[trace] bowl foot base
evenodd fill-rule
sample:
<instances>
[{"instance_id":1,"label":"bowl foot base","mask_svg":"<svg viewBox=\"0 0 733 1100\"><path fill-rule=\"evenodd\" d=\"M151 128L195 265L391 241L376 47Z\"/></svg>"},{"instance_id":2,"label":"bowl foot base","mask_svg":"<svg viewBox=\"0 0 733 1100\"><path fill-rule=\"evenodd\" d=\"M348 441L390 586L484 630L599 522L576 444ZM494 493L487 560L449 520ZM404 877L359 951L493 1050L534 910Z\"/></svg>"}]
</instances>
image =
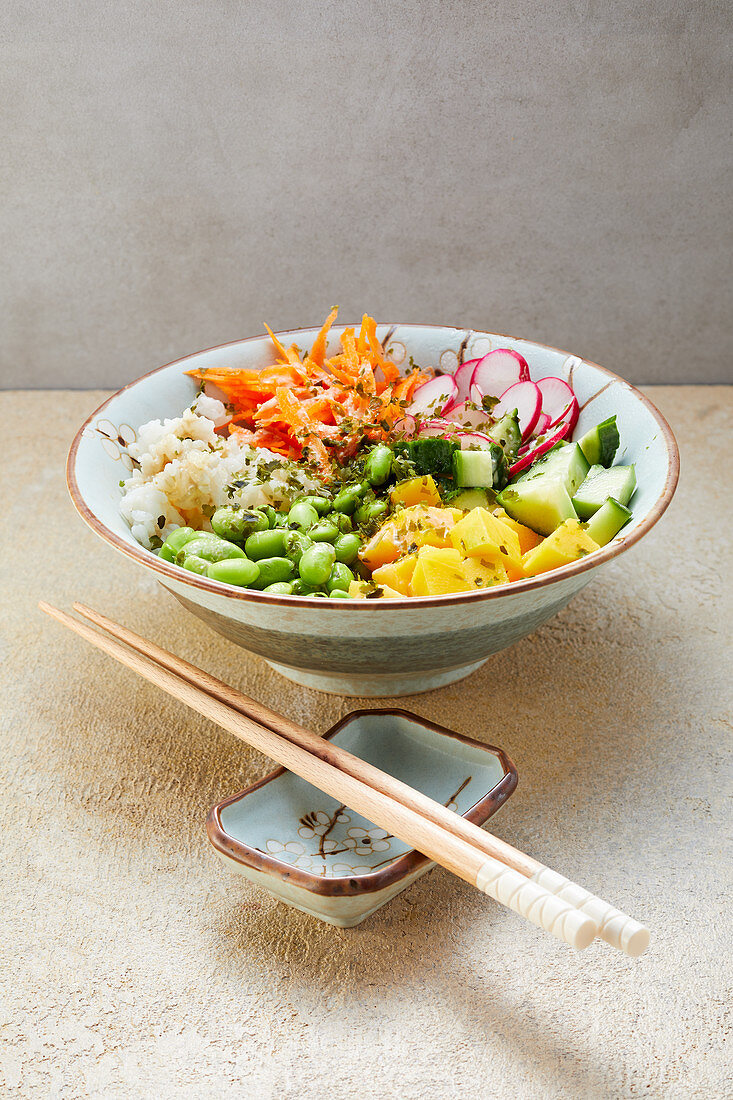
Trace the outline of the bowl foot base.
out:
<instances>
[{"instance_id":1,"label":"bowl foot base","mask_svg":"<svg viewBox=\"0 0 733 1100\"><path fill-rule=\"evenodd\" d=\"M266 662L271 668L289 680L308 688L326 693L350 697L395 697L422 693L434 690L464 679L483 665L486 658L477 662L444 670L389 674L330 673L325 671L301 669L270 661Z\"/></svg>"}]
</instances>

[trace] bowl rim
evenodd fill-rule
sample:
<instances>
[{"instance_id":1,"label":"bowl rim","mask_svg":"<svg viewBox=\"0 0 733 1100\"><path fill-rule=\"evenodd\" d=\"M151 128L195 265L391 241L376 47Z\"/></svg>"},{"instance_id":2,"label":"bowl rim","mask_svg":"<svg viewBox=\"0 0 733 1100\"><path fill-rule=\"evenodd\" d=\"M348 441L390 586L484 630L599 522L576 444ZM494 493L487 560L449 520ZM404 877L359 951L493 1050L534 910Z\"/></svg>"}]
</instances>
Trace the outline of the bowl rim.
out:
<instances>
[{"instance_id":1,"label":"bowl rim","mask_svg":"<svg viewBox=\"0 0 733 1100\"><path fill-rule=\"evenodd\" d=\"M232 837L224 828L221 821L222 810L285 774L289 769L279 767L248 787L216 803L209 811L206 821L207 834L212 845L221 855L266 874L273 875L312 893L327 897L351 897L374 893L426 868L433 860L412 848L382 869L365 875L326 876L303 870ZM518 773L513 763L504 750L458 733L403 708L363 708L351 711L330 727L323 737L330 740L355 718L376 715L404 717L442 736L447 736L497 757L504 773L495 785L460 816L481 827L502 806L518 786Z\"/></svg>"},{"instance_id":2,"label":"bowl rim","mask_svg":"<svg viewBox=\"0 0 733 1100\"><path fill-rule=\"evenodd\" d=\"M589 359L574 356L602 373L631 390L657 423L665 443L669 462L667 477L658 499L636 529L628 535L616 538L600 550L550 572L473 592L406 598L381 598L377 600L320 600L294 595L287 596L234 587L181 569L166 562L141 546L128 543L108 528L84 501L76 476L76 461L81 440L87 428L114 400L146 379L171 367L212 351L237 346L268 338L267 332L250 337L229 341L182 356L145 373L114 392L87 417L75 435L68 453L66 467L67 488L77 512L92 530L115 549L152 570L180 584L230 599L278 605L282 607L304 607L341 613L346 610L360 613L378 607L388 610L414 611L430 607L445 607L458 601L468 603L494 599L536 590L560 581L578 576L617 556L640 540L660 519L671 501L679 479L680 463L678 446L670 425L653 403L642 391L613 372ZM522 337L448 325L390 322L380 322L380 326L392 329L437 329L466 333L459 359L471 334L523 342L569 357L574 353ZM317 327L301 327L274 332L277 337L317 332ZM331 330L335 334L350 326L340 324Z\"/></svg>"}]
</instances>

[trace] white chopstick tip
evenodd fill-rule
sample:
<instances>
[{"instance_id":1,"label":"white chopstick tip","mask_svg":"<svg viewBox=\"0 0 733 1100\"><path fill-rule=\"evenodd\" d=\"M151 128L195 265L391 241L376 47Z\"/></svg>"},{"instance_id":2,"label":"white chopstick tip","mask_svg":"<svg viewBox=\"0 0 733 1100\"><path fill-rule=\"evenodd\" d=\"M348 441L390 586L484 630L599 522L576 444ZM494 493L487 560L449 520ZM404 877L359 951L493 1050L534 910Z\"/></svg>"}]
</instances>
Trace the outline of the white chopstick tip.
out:
<instances>
[{"instance_id":1,"label":"white chopstick tip","mask_svg":"<svg viewBox=\"0 0 733 1100\"><path fill-rule=\"evenodd\" d=\"M639 957L648 949L650 941L650 934L647 928L639 926L628 939L623 942L622 948L625 954L633 958Z\"/></svg>"},{"instance_id":2,"label":"white chopstick tip","mask_svg":"<svg viewBox=\"0 0 733 1100\"><path fill-rule=\"evenodd\" d=\"M587 949L597 936L598 932L597 926L589 917L583 922L578 921L573 946L576 950L583 950Z\"/></svg>"},{"instance_id":3,"label":"white chopstick tip","mask_svg":"<svg viewBox=\"0 0 733 1100\"><path fill-rule=\"evenodd\" d=\"M477 888L577 950L583 951L591 944L598 933L598 926L589 916L549 891L544 887L490 856L479 869L475 881Z\"/></svg>"},{"instance_id":4,"label":"white chopstick tip","mask_svg":"<svg viewBox=\"0 0 733 1100\"><path fill-rule=\"evenodd\" d=\"M649 946L650 936L648 929L632 918L550 868L541 867L531 876L533 881L543 886L553 894L591 916L598 923L598 936L615 948L632 957L637 957L644 953Z\"/></svg>"}]
</instances>

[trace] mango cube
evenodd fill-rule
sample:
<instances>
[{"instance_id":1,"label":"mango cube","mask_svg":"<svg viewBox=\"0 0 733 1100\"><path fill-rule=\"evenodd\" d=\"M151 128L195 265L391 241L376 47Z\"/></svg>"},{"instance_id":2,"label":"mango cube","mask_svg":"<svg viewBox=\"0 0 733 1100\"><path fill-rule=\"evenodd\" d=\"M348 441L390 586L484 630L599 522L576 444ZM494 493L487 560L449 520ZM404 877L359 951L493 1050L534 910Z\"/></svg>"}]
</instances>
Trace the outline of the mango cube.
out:
<instances>
[{"instance_id":1,"label":"mango cube","mask_svg":"<svg viewBox=\"0 0 733 1100\"><path fill-rule=\"evenodd\" d=\"M373 570L393 561L405 554L412 546L430 545L441 547L447 546L447 533L455 521L455 510L438 508L419 504L400 510L382 525L360 552L360 559Z\"/></svg>"},{"instance_id":2,"label":"mango cube","mask_svg":"<svg viewBox=\"0 0 733 1100\"><path fill-rule=\"evenodd\" d=\"M517 535L521 554L523 555L541 543L543 537L528 527L515 520L506 513L504 509L498 507L493 510L494 516L500 520L503 524L511 529Z\"/></svg>"},{"instance_id":3,"label":"mango cube","mask_svg":"<svg viewBox=\"0 0 733 1100\"><path fill-rule=\"evenodd\" d=\"M362 561L372 570L397 559L400 555L400 542L394 525L388 522L382 525L362 549L359 555Z\"/></svg>"},{"instance_id":4,"label":"mango cube","mask_svg":"<svg viewBox=\"0 0 733 1100\"><path fill-rule=\"evenodd\" d=\"M458 551L454 549L438 548L423 546L418 553L418 561L411 581L410 590L412 596L433 596L472 590L463 570L463 561Z\"/></svg>"},{"instance_id":5,"label":"mango cube","mask_svg":"<svg viewBox=\"0 0 733 1100\"><path fill-rule=\"evenodd\" d=\"M409 589L409 594L411 597L429 595L426 579L423 568L423 564L418 560L411 579Z\"/></svg>"},{"instance_id":6,"label":"mango cube","mask_svg":"<svg viewBox=\"0 0 733 1100\"><path fill-rule=\"evenodd\" d=\"M466 558L463 562L463 571L470 590L484 588L507 583L510 578L501 561L487 562L477 558Z\"/></svg>"},{"instance_id":7,"label":"mango cube","mask_svg":"<svg viewBox=\"0 0 733 1100\"><path fill-rule=\"evenodd\" d=\"M476 557L488 562L500 562L507 571L512 579L523 576L522 557L517 534L485 508L477 507L468 512L449 532L449 540L465 557Z\"/></svg>"},{"instance_id":8,"label":"mango cube","mask_svg":"<svg viewBox=\"0 0 733 1100\"><path fill-rule=\"evenodd\" d=\"M400 599L404 598L404 594L394 589L387 585L380 585L381 591L379 598Z\"/></svg>"},{"instance_id":9,"label":"mango cube","mask_svg":"<svg viewBox=\"0 0 733 1100\"><path fill-rule=\"evenodd\" d=\"M373 570L372 579L379 585L386 585L405 596L410 596L410 585L417 563L417 554L407 555Z\"/></svg>"},{"instance_id":10,"label":"mango cube","mask_svg":"<svg viewBox=\"0 0 733 1100\"><path fill-rule=\"evenodd\" d=\"M374 592L374 588L366 582L362 581L351 581L349 588L349 597L357 599L365 599L369 597L369 594ZM381 592L377 597L376 593L372 598L404 598L405 594L394 589L386 585L380 585Z\"/></svg>"},{"instance_id":11,"label":"mango cube","mask_svg":"<svg viewBox=\"0 0 733 1100\"><path fill-rule=\"evenodd\" d=\"M567 519L552 534L543 539L541 543L522 557L523 567L526 576L533 576L576 561L599 548L598 544L589 536L578 520Z\"/></svg>"},{"instance_id":12,"label":"mango cube","mask_svg":"<svg viewBox=\"0 0 733 1100\"><path fill-rule=\"evenodd\" d=\"M455 523L454 510L428 506L418 506L405 509L394 517L396 527L404 532L404 549L408 550L412 544L417 546L428 545L442 548L449 546L448 533Z\"/></svg>"},{"instance_id":13,"label":"mango cube","mask_svg":"<svg viewBox=\"0 0 733 1100\"><path fill-rule=\"evenodd\" d=\"M441 501L437 487L431 475L425 475L408 479L398 483L390 493L390 498L393 504L402 504L408 507L414 505L421 504L439 506Z\"/></svg>"}]
</instances>

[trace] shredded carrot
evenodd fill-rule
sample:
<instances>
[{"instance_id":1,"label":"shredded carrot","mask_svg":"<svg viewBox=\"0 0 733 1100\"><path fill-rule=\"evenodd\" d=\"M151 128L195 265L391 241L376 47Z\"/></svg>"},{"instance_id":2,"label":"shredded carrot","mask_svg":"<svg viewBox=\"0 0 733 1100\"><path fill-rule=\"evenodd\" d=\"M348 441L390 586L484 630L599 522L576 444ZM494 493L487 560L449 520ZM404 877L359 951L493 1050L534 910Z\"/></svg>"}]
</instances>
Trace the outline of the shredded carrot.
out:
<instances>
[{"instance_id":1,"label":"shredded carrot","mask_svg":"<svg viewBox=\"0 0 733 1100\"><path fill-rule=\"evenodd\" d=\"M287 362L291 361L291 353L294 346L291 346L291 349L286 350L266 323L265 322L265 327L279 355L281 360Z\"/></svg>"},{"instance_id":2,"label":"shredded carrot","mask_svg":"<svg viewBox=\"0 0 733 1100\"><path fill-rule=\"evenodd\" d=\"M338 313L338 307L334 307L325 322L313 343L308 357L310 361L318 366L323 366L325 354L327 337L329 331Z\"/></svg>"},{"instance_id":3,"label":"shredded carrot","mask_svg":"<svg viewBox=\"0 0 733 1100\"><path fill-rule=\"evenodd\" d=\"M386 354L377 336L375 319L364 313L358 333L347 327L340 336L341 352L326 359L327 337L339 311L336 306L326 319L309 352L303 354L294 343L287 349L266 325L277 355L276 363L259 371L242 369L204 368L188 372L192 377L218 387L233 408L227 430L243 442L268 449L292 459L309 461L327 481L334 476L334 463L351 457L363 442L387 438L393 426L401 420L417 386L432 376L414 367L404 378Z\"/></svg>"}]
</instances>

